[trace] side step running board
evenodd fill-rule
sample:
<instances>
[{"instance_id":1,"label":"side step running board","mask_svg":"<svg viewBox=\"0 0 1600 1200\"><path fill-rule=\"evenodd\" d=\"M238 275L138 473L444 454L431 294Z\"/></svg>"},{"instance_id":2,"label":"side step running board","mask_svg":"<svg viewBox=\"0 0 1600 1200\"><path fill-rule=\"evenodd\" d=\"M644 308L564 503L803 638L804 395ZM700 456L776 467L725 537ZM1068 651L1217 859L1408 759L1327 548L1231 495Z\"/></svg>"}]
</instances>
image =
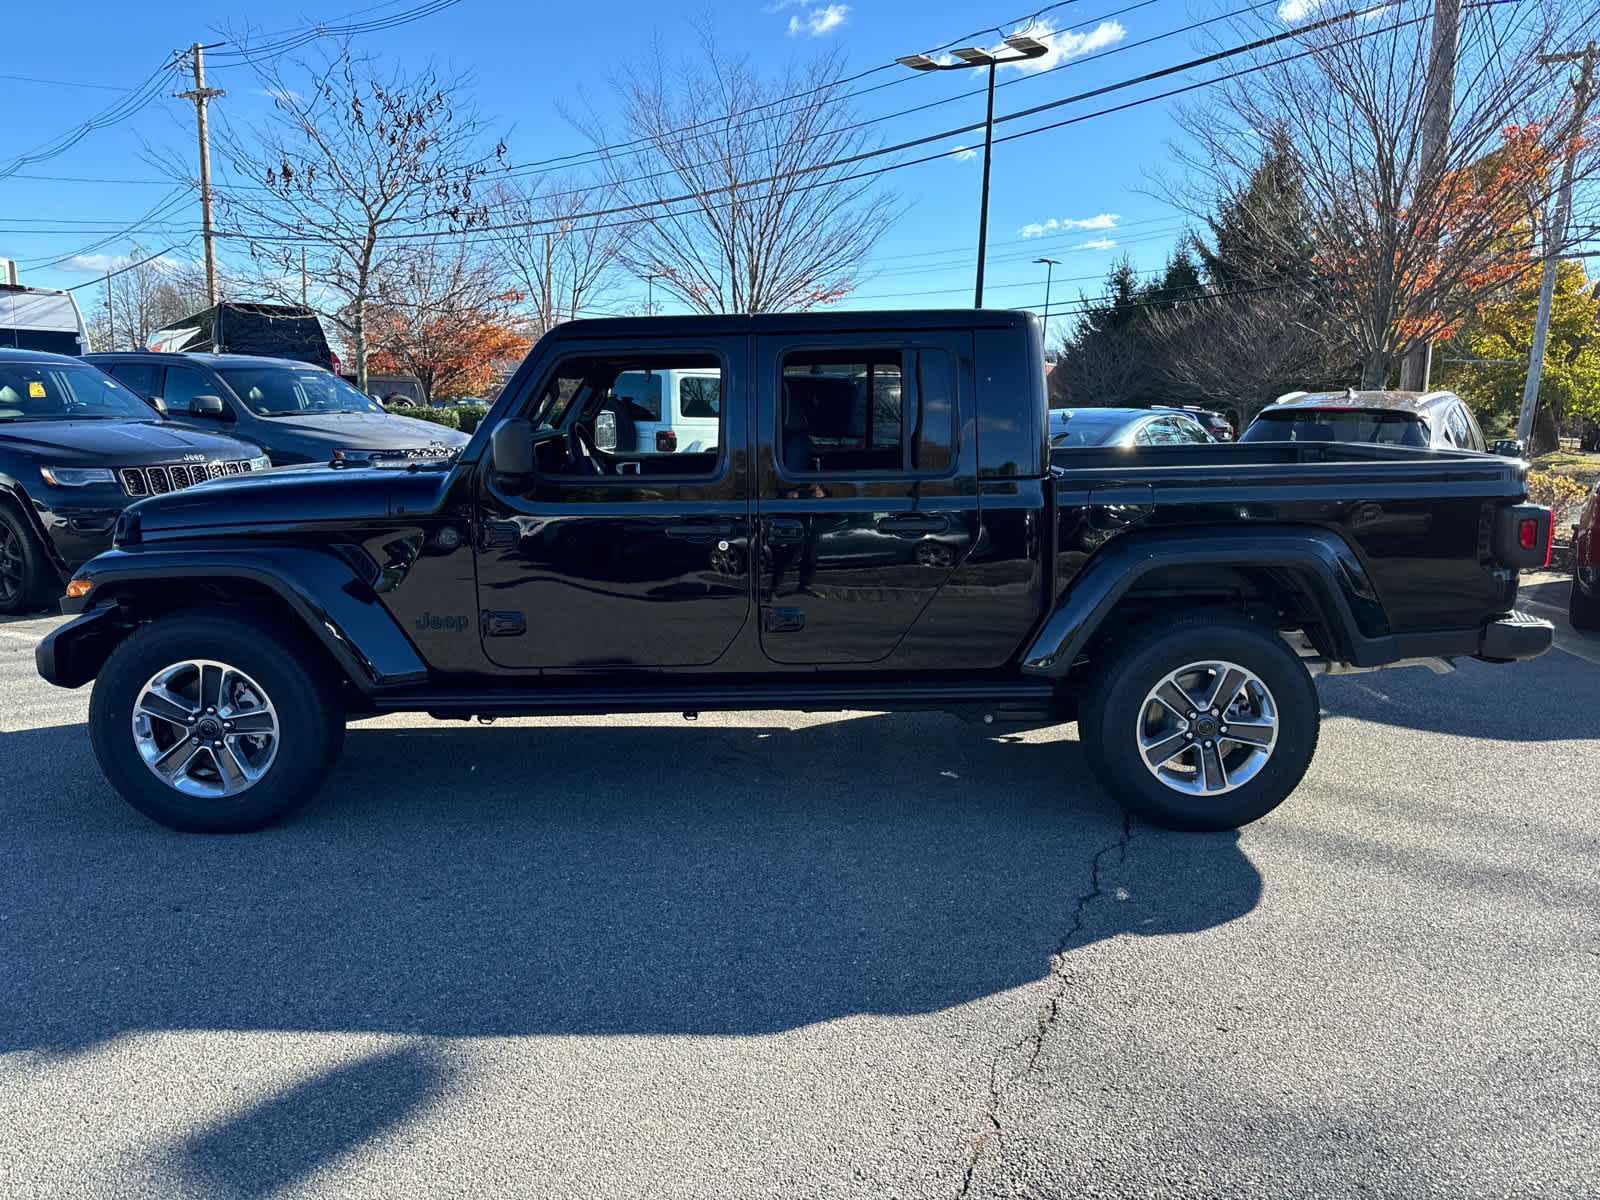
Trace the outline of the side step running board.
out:
<instances>
[{"instance_id":1,"label":"side step running board","mask_svg":"<svg viewBox=\"0 0 1600 1200\"><path fill-rule=\"evenodd\" d=\"M1006 721L1043 719L1055 711L1055 692L1050 683L1029 680L1020 682L962 683L854 683L724 684L694 686L650 685L634 687L556 687L458 690L410 689L371 696L372 706L379 712L423 712L441 718L632 713L771 710L812 711L980 710Z\"/></svg>"}]
</instances>

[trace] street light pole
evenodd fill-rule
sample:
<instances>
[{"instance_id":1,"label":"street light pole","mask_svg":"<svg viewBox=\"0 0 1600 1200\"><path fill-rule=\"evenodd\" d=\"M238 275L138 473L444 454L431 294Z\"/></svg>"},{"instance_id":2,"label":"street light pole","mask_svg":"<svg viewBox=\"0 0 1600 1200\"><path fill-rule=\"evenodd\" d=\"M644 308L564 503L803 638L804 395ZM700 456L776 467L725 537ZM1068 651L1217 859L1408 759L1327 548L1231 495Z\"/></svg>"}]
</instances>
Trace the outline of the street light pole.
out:
<instances>
[{"instance_id":1,"label":"street light pole","mask_svg":"<svg viewBox=\"0 0 1600 1200\"><path fill-rule=\"evenodd\" d=\"M1047 257L1039 257L1034 260L1035 263L1042 263L1047 265L1047 279L1043 323L1043 339L1047 353L1049 348L1048 335L1048 327L1050 316L1050 306L1051 284L1054 265L1059 265L1059 260Z\"/></svg>"},{"instance_id":2,"label":"street light pole","mask_svg":"<svg viewBox=\"0 0 1600 1200\"><path fill-rule=\"evenodd\" d=\"M994 117L994 104L996 68L1001 65L1040 57L1048 52L1048 47L1035 39L1020 35L1014 35L1004 39L1006 45L1017 51L1016 55L1001 57L977 47L964 47L951 52L958 61L940 62L927 55L919 54L898 57L897 62L914 70L935 71L983 67L988 68L984 155L981 190L974 307L983 308L983 299Z\"/></svg>"}]
</instances>

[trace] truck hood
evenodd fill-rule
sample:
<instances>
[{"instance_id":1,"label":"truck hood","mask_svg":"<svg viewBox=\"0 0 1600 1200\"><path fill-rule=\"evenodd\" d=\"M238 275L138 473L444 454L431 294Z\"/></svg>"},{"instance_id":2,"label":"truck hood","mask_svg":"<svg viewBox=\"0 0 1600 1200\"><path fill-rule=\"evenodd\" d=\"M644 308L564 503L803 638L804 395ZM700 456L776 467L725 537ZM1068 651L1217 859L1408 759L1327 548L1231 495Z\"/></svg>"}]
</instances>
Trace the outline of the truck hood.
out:
<instances>
[{"instance_id":1,"label":"truck hood","mask_svg":"<svg viewBox=\"0 0 1600 1200\"><path fill-rule=\"evenodd\" d=\"M157 421L101 419L76 420L50 419L34 421L7 421L0 424L0 442L60 465L116 467L120 466L166 464L175 462L249 459L261 453L253 445L231 437L193 431Z\"/></svg>"},{"instance_id":2,"label":"truck hood","mask_svg":"<svg viewBox=\"0 0 1600 1200\"><path fill-rule=\"evenodd\" d=\"M218 478L172 493L139 501L128 511L136 513L142 536L149 541L166 535L184 537L199 531L228 529L242 532L312 528L325 523L350 527L397 512L396 496L402 497L397 509L410 512L428 509L441 493L450 472L439 468L416 470L308 465Z\"/></svg>"},{"instance_id":3,"label":"truck hood","mask_svg":"<svg viewBox=\"0 0 1600 1200\"><path fill-rule=\"evenodd\" d=\"M465 445L470 438L459 431L431 422L395 415L372 413L310 413L291 416L266 418L266 431L280 435L292 435L305 441L325 445L330 459L333 449L401 450L438 445L453 449Z\"/></svg>"}]
</instances>

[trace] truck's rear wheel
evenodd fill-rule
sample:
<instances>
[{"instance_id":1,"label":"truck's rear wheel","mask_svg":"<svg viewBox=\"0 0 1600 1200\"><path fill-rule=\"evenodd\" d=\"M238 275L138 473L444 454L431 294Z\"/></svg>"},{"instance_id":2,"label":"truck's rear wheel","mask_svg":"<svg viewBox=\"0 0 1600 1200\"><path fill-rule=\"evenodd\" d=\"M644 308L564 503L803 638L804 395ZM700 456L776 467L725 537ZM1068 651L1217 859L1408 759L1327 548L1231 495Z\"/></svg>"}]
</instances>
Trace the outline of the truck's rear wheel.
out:
<instances>
[{"instance_id":1,"label":"truck's rear wheel","mask_svg":"<svg viewBox=\"0 0 1600 1200\"><path fill-rule=\"evenodd\" d=\"M145 815L171 828L196 832L241 832L260 828L281 818L318 791L342 744L343 720L335 689L310 650L295 636L245 616L188 612L165 617L134 634L111 654L96 680L90 703L90 738L103 772L126 800Z\"/></svg>"},{"instance_id":2,"label":"truck's rear wheel","mask_svg":"<svg viewBox=\"0 0 1600 1200\"><path fill-rule=\"evenodd\" d=\"M1111 651L1084 696L1079 725L1085 751L1105 786L1127 809L1157 825L1188 831L1229 830L1259 818L1280 804L1301 780L1314 754L1320 725L1320 709L1314 684L1295 654L1276 634L1243 617L1205 615L1164 622Z\"/></svg>"},{"instance_id":3,"label":"truck's rear wheel","mask_svg":"<svg viewBox=\"0 0 1600 1200\"><path fill-rule=\"evenodd\" d=\"M1574 629L1585 631L1600 631L1600 569L1592 567L1584 568L1580 567L1575 570L1569 598L1569 620Z\"/></svg>"}]
</instances>

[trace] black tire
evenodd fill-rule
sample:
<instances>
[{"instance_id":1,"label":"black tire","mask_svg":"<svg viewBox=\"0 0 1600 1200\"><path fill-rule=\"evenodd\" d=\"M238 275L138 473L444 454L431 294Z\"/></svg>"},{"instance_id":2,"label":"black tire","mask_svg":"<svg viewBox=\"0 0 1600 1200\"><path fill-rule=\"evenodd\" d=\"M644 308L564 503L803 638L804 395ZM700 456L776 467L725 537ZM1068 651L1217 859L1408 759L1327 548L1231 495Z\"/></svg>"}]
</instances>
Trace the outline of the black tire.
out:
<instances>
[{"instance_id":1,"label":"black tire","mask_svg":"<svg viewBox=\"0 0 1600 1200\"><path fill-rule=\"evenodd\" d=\"M26 520L8 503L0 503L0 614L13 615L47 608L60 594L60 581L47 552Z\"/></svg>"},{"instance_id":2,"label":"black tire","mask_svg":"<svg viewBox=\"0 0 1600 1200\"><path fill-rule=\"evenodd\" d=\"M1574 574L1569 599L1569 621L1574 629L1587 632L1600 631L1600 578L1596 568L1577 568ZM1589 583L1586 589L1583 580L1586 575Z\"/></svg>"},{"instance_id":3,"label":"black tire","mask_svg":"<svg viewBox=\"0 0 1600 1200\"><path fill-rule=\"evenodd\" d=\"M235 833L259 829L280 819L317 793L343 746L344 716L332 670L301 634L249 615L213 610L193 610L164 617L137 631L113 651L97 677L90 700L89 723L93 749L106 778L133 807L164 826L187 832ZM174 671L171 696L192 710L185 721L144 716L142 729L135 724L135 710L148 684L167 671ZM220 690L213 719L198 700L201 671L185 669L195 663L221 663L233 672L206 675L208 694ZM141 752L140 746L174 764L186 753L191 766L174 772L178 783L163 781ZM230 733L215 726L236 709L240 726L252 717L261 728L271 719L272 735ZM188 742L199 750L185 752L183 729L201 739ZM231 763L235 781L224 779L223 762ZM220 757L207 747L212 744L224 747ZM245 772L260 771L252 783Z\"/></svg>"},{"instance_id":4,"label":"black tire","mask_svg":"<svg viewBox=\"0 0 1600 1200\"><path fill-rule=\"evenodd\" d=\"M1186 832L1230 830L1258 819L1279 805L1299 784L1315 752L1320 725L1320 707L1314 683L1297 656L1278 634L1240 616L1205 614L1160 621L1112 649L1092 679L1082 700L1079 729L1086 756L1105 787L1127 810L1157 825ZM1184 687L1170 696L1202 697L1233 676L1202 668L1204 664L1238 668L1249 680L1239 686L1232 714L1235 735L1249 728L1252 739L1273 739L1260 747L1224 737L1230 712L1214 718L1199 705L1182 713L1149 698L1164 680L1185 668L1197 668L1179 679ZM1153 755L1157 746L1174 752L1156 768L1147 765L1143 738ZM1214 768L1208 781L1202 757ZM1249 771L1244 783L1231 781Z\"/></svg>"}]
</instances>

